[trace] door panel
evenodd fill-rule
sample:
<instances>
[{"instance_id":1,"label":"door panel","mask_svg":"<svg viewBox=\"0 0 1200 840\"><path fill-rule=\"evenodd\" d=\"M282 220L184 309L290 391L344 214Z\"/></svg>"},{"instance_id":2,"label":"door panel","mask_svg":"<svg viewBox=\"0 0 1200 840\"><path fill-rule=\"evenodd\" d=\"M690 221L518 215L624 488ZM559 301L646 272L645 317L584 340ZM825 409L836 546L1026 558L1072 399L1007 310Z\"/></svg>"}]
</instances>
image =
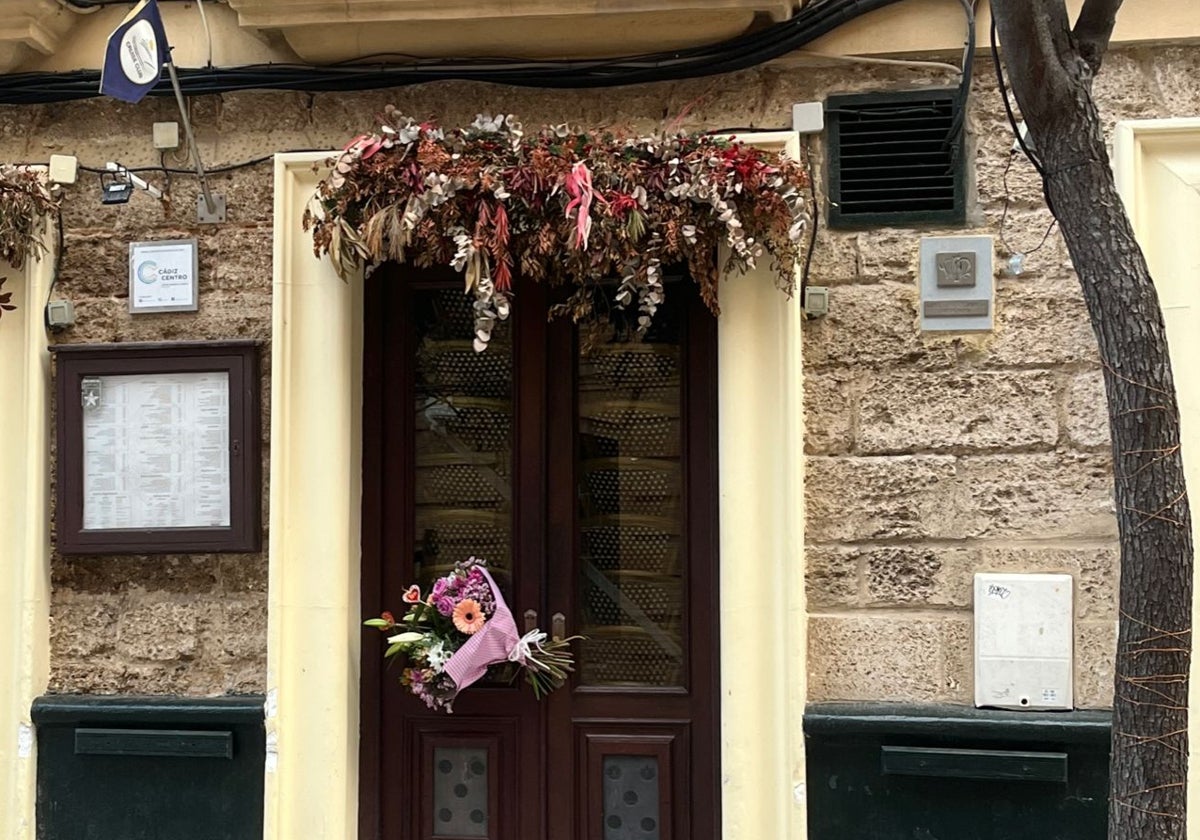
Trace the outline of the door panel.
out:
<instances>
[{"instance_id":1,"label":"door panel","mask_svg":"<svg viewBox=\"0 0 1200 840\"><path fill-rule=\"evenodd\" d=\"M487 354L473 353L470 308L456 279L452 286L435 276L405 277L392 266L373 274L367 289L366 371L376 393L364 392L364 574L376 567L380 589L363 599L368 613L402 612L401 594L415 581L427 593L431 582L471 555L485 558L516 614L541 598L543 536L526 511L544 507L544 445L539 431L542 384L513 375L522 358L543 359L544 327L534 318L526 329L518 319L497 329ZM364 836L401 840L486 837L490 840L520 840L544 837L543 709L500 667L457 699L453 715L428 710L399 683L397 666L383 672L374 708L364 697L364 741L378 740L363 751L366 784ZM364 673L382 670L378 641L364 645ZM522 404L534 418L518 426L515 419ZM473 771L475 757L486 751L483 774ZM439 772L444 760L452 763L450 779ZM485 788L488 808L477 805Z\"/></svg>"},{"instance_id":2,"label":"door panel","mask_svg":"<svg viewBox=\"0 0 1200 840\"><path fill-rule=\"evenodd\" d=\"M426 592L432 581L472 554L487 559L516 617L549 629L588 637L575 645L578 667L569 684L540 703L501 666L460 696L451 715L431 712L399 685L395 668L373 683L380 668L378 641L364 644L364 701L363 836L400 840L696 840L716 837L717 772L716 739L715 326L689 282L676 283L643 342L618 315L609 329L580 336L567 320L547 324L548 297L540 284L527 284L511 322L498 325L485 354L471 348L472 312L459 280L385 266L368 281L364 414L364 606L368 613L401 608L400 594L414 581Z\"/></svg>"},{"instance_id":3,"label":"door panel","mask_svg":"<svg viewBox=\"0 0 1200 840\"><path fill-rule=\"evenodd\" d=\"M637 341L633 319L615 316L606 336L592 335L585 346L575 341L574 393L578 560L576 621L579 633L586 637L578 646L579 686L637 687L685 686L686 551L681 454L682 410L683 314L676 303L663 306L645 340Z\"/></svg>"},{"instance_id":4,"label":"door panel","mask_svg":"<svg viewBox=\"0 0 1200 840\"><path fill-rule=\"evenodd\" d=\"M628 724L581 723L580 730L584 739L585 766L581 774L584 827L586 840L673 840L678 837L689 837L690 816L687 795L688 725L682 722L672 726L661 724L642 728Z\"/></svg>"},{"instance_id":5,"label":"door panel","mask_svg":"<svg viewBox=\"0 0 1200 840\"><path fill-rule=\"evenodd\" d=\"M420 797L413 803L417 826L415 835L423 840L498 840L509 835L508 828L513 816L511 811L517 796L518 768L516 764L518 753L514 742L518 729L516 721L500 721L496 730L473 732L470 723L446 726L431 722L415 725L417 749L413 752L418 761L413 778L420 779Z\"/></svg>"},{"instance_id":6,"label":"door panel","mask_svg":"<svg viewBox=\"0 0 1200 840\"><path fill-rule=\"evenodd\" d=\"M568 328L552 329L550 357L573 359L572 376L561 369L549 384L549 416L573 418L569 434L550 434L550 464L568 465L571 474L552 469L549 502L551 574L546 579L551 609L574 618L567 631L589 637L578 645L579 666L570 685L548 697L548 778L570 782L576 797L549 799L549 837L596 840L716 838L718 825L716 648L717 584L716 543L715 326L689 280L672 285L647 335L640 342L615 314L616 329L582 339ZM658 816L646 813L645 791L622 789L619 807L613 791L636 756L640 771L651 772L648 756L654 756Z\"/></svg>"},{"instance_id":7,"label":"door panel","mask_svg":"<svg viewBox=\"0 0 1200 840\"><path fill-rule=\"evenodd\" d=\"M413 555L415 578L426 593L435 579L451 572L455 564L473 555L485 558L506 596L510 596L512 534L514 390L513 385L513 349L509 322L497 324L488 353L476 353L472 347L473 317L470 301L458 287L412 289L409 294L415 345L412 361L415 520Z\"/></svg>"},{"instance_id":8,"label":"door panel","mask_svg":"<svg viewBox=\"0 0 1200 840\"><path fill-rule=\"evenodd\" d=\"M489 837L489 820L495 821L499 797L495 777L498 761L497 739L475 742L457 740L439 745L435 742L428 744L423 752L427 783L431 789L423 799L433 804L428 823L432 825L431 837Z\"/></svg>"}]
</instances>

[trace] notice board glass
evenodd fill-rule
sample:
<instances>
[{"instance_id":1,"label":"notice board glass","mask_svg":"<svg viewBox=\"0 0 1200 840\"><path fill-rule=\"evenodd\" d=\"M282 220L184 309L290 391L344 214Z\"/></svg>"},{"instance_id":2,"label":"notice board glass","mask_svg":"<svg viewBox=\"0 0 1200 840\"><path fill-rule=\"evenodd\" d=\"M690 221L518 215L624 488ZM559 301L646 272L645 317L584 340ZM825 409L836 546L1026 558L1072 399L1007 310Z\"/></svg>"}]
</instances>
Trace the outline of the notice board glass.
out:
<instances>
[{"instance_id":1,"label":"notice board glass","mask_svg":"<svg viewBox=\"0 0 1200 840\"><path fill-rule=\"evenodd\" d=\"M254 551L260 543L259 386L256 343L243 341L57 346L58 448L57 548L64 554Z\"/></svg>"}]
</instances>

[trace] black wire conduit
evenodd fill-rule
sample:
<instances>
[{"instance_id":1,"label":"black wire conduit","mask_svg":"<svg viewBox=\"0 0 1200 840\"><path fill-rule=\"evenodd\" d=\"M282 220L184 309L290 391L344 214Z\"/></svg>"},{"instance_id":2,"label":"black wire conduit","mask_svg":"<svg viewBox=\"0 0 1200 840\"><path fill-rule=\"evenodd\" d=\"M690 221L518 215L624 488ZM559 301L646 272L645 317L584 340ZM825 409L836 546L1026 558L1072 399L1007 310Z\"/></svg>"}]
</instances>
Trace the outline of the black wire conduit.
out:
<instances>
[{"instance_id":1,"label":"black wire conduit","mask_svg":"<svg viewBox=\"0 0 1200 840\"><path fill-rule=\"evenodd\" d=\"M404 86L442 80L461 80L553 89L586 89L711 76L750 68L795 51L847 22L901 0L817 0L789 19L757 31L713 44L666 52L592 60L436 59L402 59L370 65L341 63L328 66L266 64L224 68L185 69L178 71L183 92L188 95L216 94L244 90L296 90L316 92L352 91ZM99 70L84 70L58 73L19 73L0 76L0 104L21 105L61 102L99 96ZM173 96L170 85L162 81L150 95ZM98 5L79 1L80 8Z\"/></svg>"}]
</instances>

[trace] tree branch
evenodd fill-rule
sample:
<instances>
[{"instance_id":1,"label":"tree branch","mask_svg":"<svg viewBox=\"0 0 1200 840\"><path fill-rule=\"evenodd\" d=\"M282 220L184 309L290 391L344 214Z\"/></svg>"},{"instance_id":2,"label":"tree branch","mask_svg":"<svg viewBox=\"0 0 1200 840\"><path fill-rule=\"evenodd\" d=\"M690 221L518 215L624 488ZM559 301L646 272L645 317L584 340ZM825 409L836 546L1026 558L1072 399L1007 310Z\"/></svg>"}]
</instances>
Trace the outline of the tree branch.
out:
<instances>
[{"instance_id":1,"label":"tree branch","mask_svg":"<svg viewBox=\"0 0 1200 840\"><path fill-rule=\"evenodd\" d=\"M1079 53L1092 70L1093 74L1099 71L1115 25L1117 13L1124 0L1085 0L1073 31Z\"/></svg>"},{"instance_id":2,"label":"tree branch","mask_svg":"<svg viewBox=\"0 0 1200 840\"><path fill-rule=\"evenodd\" d=\"M1070 72L1067 63L1072 58L1077 66L1070 69L1077 71L1083 68L1071 34L1071 27L1064 0L991 0L992 12L999 34L1012 87L1023 116L1027 119L1032 130L1035 123L1044 123L1038 117L1061 113L1074 102L1078 72ZM1041 142L1035 131L1034 144Z\"/></svg>"}]
</instances>

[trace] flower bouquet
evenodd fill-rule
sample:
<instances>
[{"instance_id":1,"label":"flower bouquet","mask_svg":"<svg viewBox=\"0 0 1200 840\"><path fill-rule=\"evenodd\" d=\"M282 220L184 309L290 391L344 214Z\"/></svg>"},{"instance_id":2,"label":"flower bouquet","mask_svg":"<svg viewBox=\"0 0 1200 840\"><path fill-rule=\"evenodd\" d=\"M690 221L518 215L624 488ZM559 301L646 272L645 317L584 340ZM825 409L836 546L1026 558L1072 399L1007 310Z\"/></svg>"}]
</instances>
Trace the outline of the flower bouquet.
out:
<instances>
[{"instance_id":1,"label":"flower bouquet","mask_svg":"<svg viewBox=\"0 0 1200 840\"><path fill-rule=\"evenodd\" d=\"M363 623L390 634L385 659L401 655L407 660L400 681L430 708L450 711L457 694L481 678L492 664L511 662L520 667L538 699L562 685L574 667L569 645L578 636L559 640L538 629L520 635L515 622L484 561L473 557L456 565L453 572L436 580L424 600L418 586L410 586L402 597L409 610L398 622L390 612Z\"/></svg>"}]
</instances>

